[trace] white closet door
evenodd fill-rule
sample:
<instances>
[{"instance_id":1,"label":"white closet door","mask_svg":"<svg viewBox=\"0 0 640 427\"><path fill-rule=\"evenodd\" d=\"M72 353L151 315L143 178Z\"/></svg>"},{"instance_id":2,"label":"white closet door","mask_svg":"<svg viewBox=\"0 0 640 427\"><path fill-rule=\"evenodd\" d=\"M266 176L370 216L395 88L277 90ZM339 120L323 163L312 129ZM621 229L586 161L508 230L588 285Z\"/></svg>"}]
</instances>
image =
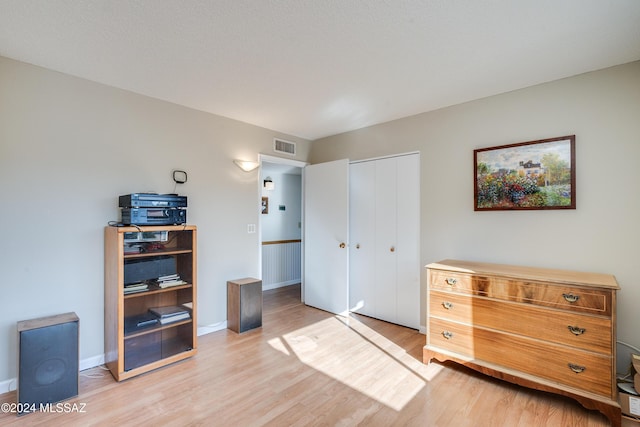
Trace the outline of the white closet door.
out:
<instances>
[{"instance_id":1,"label":"white closet door","mask_svg":"<svg viewBox=\"0 0 640 427\"><path fill-rule=\"evenodd\" d=\"M397 176L396 158L388 158L375 161L375 232L376 246L374 262L375 268L375 294L376 308L375 317L391 322L396 322L396 302L397 298L396 285L397 271L396 264L397 233L396 229L397 219L396 197L398 181Z\"/></svg>"},{"instance_id":2,"label":"white closet door","mask_svg":"<svg viewBox=\"0 0 640 427\"><path fill-rule=\"evenodd\" d=\"M350 278L349 283L350 311L374 317L375 313L374 285L375 279L375 271L372 261L374 257L375 237L375 162L351 163L349 180L350 194L350 213L349 228L350 232L349 257Z\"/></svg>"},{"instance_id":3,"label":"white closet door","mask_svg":"<svg viewBox=\"0 0 640 427\"><path fill-rule=\"evenodd\" d=\"M396 323L418 329L420 325L420 202L420 162L419 154L397 157L397 175L398 179L397 198L397 211L398 215L397 228L397 283L396 287L397 297L397 318Z\"/></svg>"},{"instance_id":4,"label":"white closet door","mask_svg":"<svg viewBox=\"0 0 640 427\"><path fill-rule=\"evenodd\" d=\"M417 329L419 328L420 308L420 254L419 240L420 236L419 153L354 163L350 165L350 296L350 310L373 317Z\"/></svg>"},{"instance_id":5,"label":"white closet door","mask_svg":"<svg viewBox=\"0 0 640 427\"><path fill-rule=\"evenodd\" d=\"M336 314L347 314L349 305L348 272L348 250L349 190L348 192L349 166L347 159L304 167L305 193L304 214L305 220L304 251L305 255L304 288L304 300L305 304Z\"/></svg>"}]
</instances>

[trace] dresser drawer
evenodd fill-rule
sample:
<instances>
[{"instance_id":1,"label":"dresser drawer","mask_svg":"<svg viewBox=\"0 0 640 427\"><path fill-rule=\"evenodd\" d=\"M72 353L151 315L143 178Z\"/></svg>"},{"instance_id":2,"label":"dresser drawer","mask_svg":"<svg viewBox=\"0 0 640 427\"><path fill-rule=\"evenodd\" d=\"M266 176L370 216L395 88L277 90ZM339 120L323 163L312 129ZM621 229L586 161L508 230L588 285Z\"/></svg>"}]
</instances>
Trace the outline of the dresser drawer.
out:
<instances>
[{"instance_id":1,"label":"dresser drawer","mask_svg":"<svg viewBox=\"0 0 640 427\"><path fill-rule=\"evenodd\" d=\"M612 357L565 347L555 344L457 323L431 317L429 321L429 346L498 365L600 395L612 399Z\"/></svg>"},{"instance_id":2,"label":"dresser drawer","mask_svg":"<svg viewBox=\"0 0 640 427\"><path fill-rule=\"evenodd\" d=\"M612 348L612 330L611 319L603 317L560 311L518 303L508 302L439 291L431 291L429 295L429 314L434 317L489 328L539 339L591 351L607 354L611 354Z\"/></svg>"},{"instance_id":3,"label":"dresser drawer","mask_svg":"<svg viewBox=\"0 0 640 427\"><path fill-rule=\"evenodd\" d=\"M542 282L512 279L507 278L436 270L429 270L429 289L457 292L462 294L475 295L566 310L593 314L610 317L612 312L612 292L607 290Z\"/></svg>"}]
</instances>

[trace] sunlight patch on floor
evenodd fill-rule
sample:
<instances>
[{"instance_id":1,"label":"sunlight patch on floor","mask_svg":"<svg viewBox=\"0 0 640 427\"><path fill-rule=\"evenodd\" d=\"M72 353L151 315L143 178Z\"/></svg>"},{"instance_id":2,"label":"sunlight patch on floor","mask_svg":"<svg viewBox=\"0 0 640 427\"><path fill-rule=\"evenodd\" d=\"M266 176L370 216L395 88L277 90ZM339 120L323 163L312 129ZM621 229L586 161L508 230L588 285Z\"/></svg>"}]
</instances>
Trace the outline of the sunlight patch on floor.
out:
<instances>
[{"instance_id":1,"label":"sunlight patch on floor","mask_svg":"<svg viewBox=\"0 0 640 427\"><path fill-rule=\"evenodd\" d=\"M391 341L373 329L372 329L353 317L348 317L344 318L340 317L339 319L362 337L387 353L417 375L427 381L431 381L443 368L441 365L435 364L426 365L420 360L418 360L406 353L405 349Z\"/></svg>"},{"instance_id":2,"label":"sunlight patch on floor","mask_svg":"<svg viewBox=\"0 0 640 427\"><path fill-rule=\"evenodd\" d=\"M268 340L268 343L271 347L287 356L291 356L286 346L280 337L277 337L272 339Z\"/></svg>"},{"instance_id":3,"label":"sunlight patch on floor","mask_svg":"<svg viewBox=\"0 0 640 427\"><path fill-rule=\"evenodd\" d=\"M404 349L356 320L339 316L329 318L282 336L283 342L270 341L271 346L286 354L286 347L298 357L301 362L399 412L443 367L433 364L427 366L406 353ZM344 327L336 327L336 322Z\"/></svg>"}]
</instances>

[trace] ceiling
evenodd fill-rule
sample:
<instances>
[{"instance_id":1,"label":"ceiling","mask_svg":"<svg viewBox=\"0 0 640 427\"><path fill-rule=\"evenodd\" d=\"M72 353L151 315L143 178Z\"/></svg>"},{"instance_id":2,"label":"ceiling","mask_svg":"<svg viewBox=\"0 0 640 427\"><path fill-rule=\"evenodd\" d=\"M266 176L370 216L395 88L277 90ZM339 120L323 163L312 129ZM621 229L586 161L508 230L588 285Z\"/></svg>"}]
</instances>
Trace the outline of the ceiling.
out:
<instances>
[{"instance_id":1,"label":"ceiling","mask_svg":"<svg viewBox=\"0 0 640 427\"><path fill-rule=\"evenodd\" d=\"M105 84L311 140L500 93L640 59L640 0L159 0L0 0L0 55Z\"/></svg>"}]
</instances>

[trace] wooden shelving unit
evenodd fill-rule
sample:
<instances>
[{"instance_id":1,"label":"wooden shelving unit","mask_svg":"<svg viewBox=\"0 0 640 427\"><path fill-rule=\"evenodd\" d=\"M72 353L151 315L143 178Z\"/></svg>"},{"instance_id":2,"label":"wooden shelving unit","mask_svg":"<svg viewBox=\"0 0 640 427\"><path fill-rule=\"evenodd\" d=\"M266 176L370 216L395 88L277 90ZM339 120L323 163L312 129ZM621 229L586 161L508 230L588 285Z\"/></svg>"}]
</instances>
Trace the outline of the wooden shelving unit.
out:
<instances>
[{"instance_id":1,"label":"wooden shelving unit","mask_svg":"<svg viewBox=\"0 0 640 427\"><path fill-rule=\"evenodd\" d=\"M196 278L197 246L197 227L190 225L179 226L105 227L105 362L115 379L121 381L195 355L197 351L197 282ZM175 272L187 283L163 288L150 282L148 289L140 292L125 294L125 285L130 280L126 277L134 263L142 261L152 262L162 259L165 265L175 265ZM148 312L151 307L182 306L189 308L190 318L164 324L158 323L146 326L138 326L131 320ZM148 238L145 244L152 244L152 249L138 253L125 253L125 237L141 233L147 236L153 236L159 232L166 232L166 240L154 241Z\"/></svg>"}]
</instances>

